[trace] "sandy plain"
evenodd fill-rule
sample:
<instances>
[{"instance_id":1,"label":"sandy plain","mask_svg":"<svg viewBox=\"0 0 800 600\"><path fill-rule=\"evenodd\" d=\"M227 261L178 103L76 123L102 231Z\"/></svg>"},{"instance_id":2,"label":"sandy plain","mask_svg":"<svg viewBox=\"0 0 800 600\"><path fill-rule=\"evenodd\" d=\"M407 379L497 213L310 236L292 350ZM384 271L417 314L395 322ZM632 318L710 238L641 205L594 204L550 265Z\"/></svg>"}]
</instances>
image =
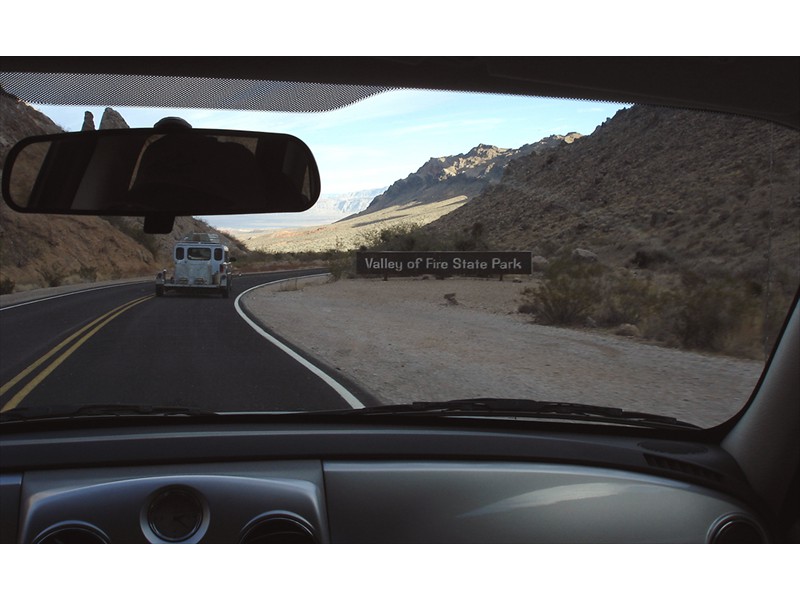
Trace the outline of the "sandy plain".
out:
<instances>
[{"instance_id":1,"label":"sandy plain","mask_svg":"<svg viewBox=\"0 0 800 600\"><path fill-rule=\"evenodd\" d=\"M347 279L319 285L320 279L259 288L245 295L242 302L267 328L351 379L385 404L483 397L527 398L617 407L671 416L704 427L714 426L734 415L749 398L764 365L759 362L668 348L601 330L558 328L532 323L530 317L517 312L525 282L472 279Z\"/></svg>"}]
</instances>

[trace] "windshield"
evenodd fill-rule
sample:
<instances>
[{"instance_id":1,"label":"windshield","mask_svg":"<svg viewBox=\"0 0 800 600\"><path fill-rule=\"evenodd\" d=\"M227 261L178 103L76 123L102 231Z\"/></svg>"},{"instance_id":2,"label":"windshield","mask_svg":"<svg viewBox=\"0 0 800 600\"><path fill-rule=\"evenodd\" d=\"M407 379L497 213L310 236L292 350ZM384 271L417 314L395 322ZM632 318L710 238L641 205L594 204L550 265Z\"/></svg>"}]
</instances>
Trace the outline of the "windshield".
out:
<instances>
[{"instance_id":1,"label":"windshield","mask_svg":"<svg viewBox=\"0 0 800 600\"><path fill-rule=\"evenodd\" d=\"M189 260L201 260L206 261L210 260L211 256L211 248L197 248L191 247L187 249L187 255Z\"/></svg>"},{"instance_id":2,"label":"windshield","mask_svg":"<svg viewBox=\"0 0 800 600\"><path fill-rule=\"evenodd\" d=\"M651 106L479 94L397 90L383 92L337 110L315 113L28 105L9 94L0 95L2 129L17 138L3 143L3 158L14 141L30 135L92 128L151 127L164 116L179 116L194 127L288 133L306 142L321 169L322 196L313 209L297 214L179 217L171 234L145 234L141 218L22 215L2 205L2 337L0 341L0 408L4 418L67 414L97 405L100 413L122 415L115 407L184 407L217 413L337 411L475 398L525 400L612 408L667 417L708 429L731 418L749 401L800 281L800 146L798 132L748 118ZM191 262L211 260L211 248L186 247L186 262L176 242L194 233L218 233L234 261L232 271ZM519 405L518 414L536 416L533 405ZM581 414L560 413L558 419L581 419Z\"/></svg>"}]
</instances>

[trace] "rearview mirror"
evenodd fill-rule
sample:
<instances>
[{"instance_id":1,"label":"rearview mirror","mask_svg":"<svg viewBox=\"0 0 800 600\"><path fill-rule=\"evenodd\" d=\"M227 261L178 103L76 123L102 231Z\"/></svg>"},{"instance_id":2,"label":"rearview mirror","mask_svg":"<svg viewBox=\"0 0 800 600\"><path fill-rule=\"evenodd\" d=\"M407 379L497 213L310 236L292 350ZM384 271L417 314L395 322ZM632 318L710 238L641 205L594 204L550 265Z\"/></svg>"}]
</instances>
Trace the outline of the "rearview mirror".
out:
<instances>
[{"instance_id":1,"label":"rearview mirror","mask_svg":"<svg viewBox=\"0 0 800 600\"><path fill-rule=\"evenodd\" d=\"M81 132L32 137L21 141L9 152L3 172L2 192L7 203L17 211L29 213L144 216L160 221L181 215L204 215L299 212L312 207L320 195L319 171L311 151L300 139L284 134L195 129L166 130L144 129L119 129Z\"/></svg>"}]
</instances>

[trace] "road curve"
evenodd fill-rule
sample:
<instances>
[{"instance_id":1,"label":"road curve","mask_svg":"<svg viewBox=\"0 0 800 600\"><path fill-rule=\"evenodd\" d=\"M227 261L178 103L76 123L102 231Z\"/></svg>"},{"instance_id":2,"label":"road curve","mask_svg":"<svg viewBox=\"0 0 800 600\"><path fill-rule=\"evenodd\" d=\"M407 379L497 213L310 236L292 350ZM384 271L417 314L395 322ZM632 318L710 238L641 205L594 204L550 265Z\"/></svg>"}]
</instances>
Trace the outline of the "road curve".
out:
<instances>
[{"instance_id":1,"label":"road curve","mask_svg":"<svg viewBox=\"0 0 800 600\"><path fill-rule=\"evenodd\" d=\"M346 381L316 364L312 357L297 357L258 328L269 323L248 323L237 310L234 299L245 290L274 280L321 272L317 270L248 275L236 279L232 297L226 300L216 295L168 295L156 298L153 282L139 282L4 307L0 313L0 411L20 407L47 407L94 404L144 404L193 407L216 411L256 411L319 410L353 407L346 394L359 393Z\"/></svg>"}]
</instances>

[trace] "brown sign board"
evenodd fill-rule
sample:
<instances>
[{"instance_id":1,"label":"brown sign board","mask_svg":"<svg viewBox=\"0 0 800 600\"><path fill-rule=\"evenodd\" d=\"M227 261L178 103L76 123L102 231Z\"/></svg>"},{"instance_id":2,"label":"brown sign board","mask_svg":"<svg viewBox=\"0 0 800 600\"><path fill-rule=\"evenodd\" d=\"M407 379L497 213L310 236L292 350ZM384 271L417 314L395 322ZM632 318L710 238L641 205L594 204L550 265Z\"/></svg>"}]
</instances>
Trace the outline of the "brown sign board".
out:
<instances>
[{"instance_id":1,"label":"brown sign board","mask_svg":"<svg viewBox=\"0 0 800 600\"><path fill-rule=\"evenodd\" d=\"M461 275L483 277L497 275L532 274L532 252L455 252L403 252L399 251L381 252L362 251L356 253L356 270L358 275L377 275L401 277L422 275L447 276Z\"/></svg>"}]
</instances>

